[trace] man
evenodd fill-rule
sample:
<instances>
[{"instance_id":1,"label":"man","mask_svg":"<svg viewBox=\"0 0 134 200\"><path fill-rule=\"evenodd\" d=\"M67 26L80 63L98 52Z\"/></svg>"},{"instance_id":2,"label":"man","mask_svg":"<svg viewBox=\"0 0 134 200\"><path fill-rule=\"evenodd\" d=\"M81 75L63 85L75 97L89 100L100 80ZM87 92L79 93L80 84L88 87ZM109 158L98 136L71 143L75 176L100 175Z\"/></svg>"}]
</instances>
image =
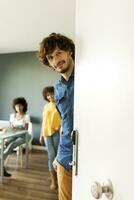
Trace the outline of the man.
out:
<instances>
[{"instance_id":1,"label":"man","mask_svg":"<svg viewBox=\"0 0 134 200\"><path fill-rule=\"evenodd\" d=\"M48 37L44 38L40 44L39 57L43 64L48 66L60 73L61 78L56 85L55 90L55 99L58 110L61 116L62 122L62 130L61 135L60 142L57 155L55 160L53 164L56 171L57 171L58 185L58 190L59 200L72 200L72 171L71 167L72 155L72 148L71 133L73 129L73 119L74 97L74 54L75 48L74 44L72 40L60 34L52 33Z\"/></svg>"}]
</instances>

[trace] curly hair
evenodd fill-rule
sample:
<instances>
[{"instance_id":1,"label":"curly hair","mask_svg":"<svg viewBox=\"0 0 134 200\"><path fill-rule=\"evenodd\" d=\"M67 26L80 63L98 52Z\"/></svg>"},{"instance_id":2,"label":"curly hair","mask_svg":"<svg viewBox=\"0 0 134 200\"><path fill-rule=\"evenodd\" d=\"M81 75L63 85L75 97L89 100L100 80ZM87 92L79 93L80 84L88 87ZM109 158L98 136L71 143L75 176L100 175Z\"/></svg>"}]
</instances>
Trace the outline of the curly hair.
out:
<instances>
[{"instance_id":1,"label":"curly hair","mask_svg":"<svg viewBox=\"0 0 134 200\"><path fill-rule=\"evenodd\" d=\"M71 52L72 53L71 55L74 61L75 57L75 46L73 41L67 37L58 33L59 34L55 33L51 33L50 35L42 40L40 44L40 48L38 54L39 59L43 64L48 66L50 67L49 63L46 57L46 55L51 54L55 49L57 47L62 50Z\"/></svg>"},{"instance_id":2,"label":"curly hair","mask_svg":"<svg viewBox=\"0 0 134 200\"><path fill-rule=\"evenodd\" d=\"M28 108L28 105L26 99L23 97L19 97L14 99L13 100L12 104L14 111L15 109L15 113L16 111L15 106L18 104L22 104L20 105L24 106L23 111L25 114Z\"/></svg>"},{"instance_id":3,"label":"curly hair","mask_svg":"<svg viewBox=\"0 0 134 200\"><path fill-rule=\"evenodd\" d=\"M42 92L43 98L47 101L49 102L47 98L47 93L54 94L54 87L52 86L47 86L49 87L45 87Z\"/></svg>"}]
</instances>

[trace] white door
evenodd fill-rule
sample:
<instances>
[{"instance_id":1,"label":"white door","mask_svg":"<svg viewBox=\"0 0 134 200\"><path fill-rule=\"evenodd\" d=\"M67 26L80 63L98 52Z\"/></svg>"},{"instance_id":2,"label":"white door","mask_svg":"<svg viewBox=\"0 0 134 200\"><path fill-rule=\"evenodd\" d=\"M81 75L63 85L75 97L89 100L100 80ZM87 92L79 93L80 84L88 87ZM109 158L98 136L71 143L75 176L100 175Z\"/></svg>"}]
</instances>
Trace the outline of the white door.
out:
<instances>
[{"instance_id":1,"label":"white door","mask_svg":"<svg viewBox=\"0 0 134 200\"><path fill-rule=\"evenodd\" d=\"M91 193L91 186L94 181L97 181L102 184L105 180L110 179L112 182L114 190L114 200L133 200L134 182L134 0L76 0L76 58L75 91L75 117L74 128L79 131L78 152L78 175L73 177L73 200L91 200L95 199ZM101 199L107 199L104 194Z\"/></svg>"}]
</instances>

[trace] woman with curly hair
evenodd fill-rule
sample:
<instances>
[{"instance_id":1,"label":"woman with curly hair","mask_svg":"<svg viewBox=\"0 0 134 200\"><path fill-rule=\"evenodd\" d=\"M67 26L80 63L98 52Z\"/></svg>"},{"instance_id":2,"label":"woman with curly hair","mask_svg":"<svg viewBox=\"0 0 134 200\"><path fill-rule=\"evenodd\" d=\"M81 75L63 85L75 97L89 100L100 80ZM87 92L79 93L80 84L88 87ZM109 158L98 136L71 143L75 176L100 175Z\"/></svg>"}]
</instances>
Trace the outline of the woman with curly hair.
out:
<instances>
[{"instance_id":1,"label":"woman with curly hair","mask_svg":"<svg viewBox=\"0 0 134 200\"><path fill-rule=\"evenodd\" d=\"M52 86L48 86L50 87L45 87L42 92L44 100L45 100L49 103L45 104L43 111L42 126L40 137L40 142L42 141L42 137L44 139L44 143L45 143L48 154L48 164L51 180L51 182L50 189L53 190L57 189L57 176L53 166L53 162L57 154L58 147L59 143L60 136L61 122L60 116L55 104L54 97L54 87Z\"/></svg>"},{"instance_id":2,"label":"woman with curly hair","mask_svg":"<svg viewBox=\"0 0 134 200\"><path fill-rule=\"evenodd\" d=\"M12 104L14 111L15 112L10 115L10 128L17 131L18 130L28 130L28 126L30 121L30 117L27 113L26 115L28 105L27 102L24 97L19 97L14 99ZM13 149L25 143L25 136L23 136L17 137L15 136L7 140L6 143L6 147L4 151L4 159L6 159L9 154L12 153ZM28 140L30 140L31 135L28 135Z\"/></svg>"}]
</instances>

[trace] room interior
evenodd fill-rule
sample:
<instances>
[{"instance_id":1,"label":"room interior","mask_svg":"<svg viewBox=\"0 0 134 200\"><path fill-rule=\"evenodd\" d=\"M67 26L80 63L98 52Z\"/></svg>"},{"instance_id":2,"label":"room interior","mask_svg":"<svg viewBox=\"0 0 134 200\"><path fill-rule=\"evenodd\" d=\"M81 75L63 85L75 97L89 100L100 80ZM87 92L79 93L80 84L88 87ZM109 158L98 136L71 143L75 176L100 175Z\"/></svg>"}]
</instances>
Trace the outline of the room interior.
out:
<instances>
[{"instance_id":1,"label":"room interior","mask_svg":"<svg viewBox=\"0 0 134 200\"><path fill-rule=\"evenodd\" d=\"M75 1L68 0L67 2L62 0L54 1L53 4L47 0L40 0L36 1L28 0L20 1L14 0L11 2L7 0L0 0L0 31L1 35L0 40L0 89L1 93L0 95L1 99L0 104L0 120L9 120L9 114L13 112L12 105L12 99L18 96L23 96L27 99L28 103L28 113L30 114L33 125L33 137L34 135L33 145L39 145L38 140L40 132L41 121L42 115L42 110L44 103L42 95L42 91L45 86L55 85L56 81L58 80L59 76L55 71L55 73L47 67L45 67L39 62L38 58L38 54L39 44L44 37L53 32L58 32L64 34L68 36L74 40L75 32L75 26L74 22L75 18Z\"/></svg>"},{"instance_id":2,"label":"room interior","mask_svg":"<svg viewBox=\"0 0 134 200\"><path fill-rule=\"evenodd\" d=\"M0 31L1 35L0 40L0 103L0 120L9 120L9 115L13 112L12 105L12 100L17 97L23 96L27 99L28 105L28 113L31 117L33 128L33 137L32 148L42 150L44 147L40 145L39 140L42 117L42 110L45 103L42 96L42 91L45 86L55 85L56 81L59 79L59 75L51 70L51 69L42 65L38 59L39 42L46 36L53 32L61 33L75 40L75 1L69 0L68 1L62 0L53 1L45 0L25 0L21 1L15 0L10 1L8 0L0 0ZM47 162L47 155L43 150L43 155L39 153L35 154L29 154L29 167L28 171L21 167L20 161L13 154L7 163L7 168L13 173L13 177L10 180L5 178L4 184L0 184L0 199L15 200L20 199L23 195L23 199L30 199L35 200L46 199L57 200L57 193L50 193L48 185L49 185L46 181L48 175ZM41 170L43 166L45 170Z\"/></svg>"}]
</instances>

